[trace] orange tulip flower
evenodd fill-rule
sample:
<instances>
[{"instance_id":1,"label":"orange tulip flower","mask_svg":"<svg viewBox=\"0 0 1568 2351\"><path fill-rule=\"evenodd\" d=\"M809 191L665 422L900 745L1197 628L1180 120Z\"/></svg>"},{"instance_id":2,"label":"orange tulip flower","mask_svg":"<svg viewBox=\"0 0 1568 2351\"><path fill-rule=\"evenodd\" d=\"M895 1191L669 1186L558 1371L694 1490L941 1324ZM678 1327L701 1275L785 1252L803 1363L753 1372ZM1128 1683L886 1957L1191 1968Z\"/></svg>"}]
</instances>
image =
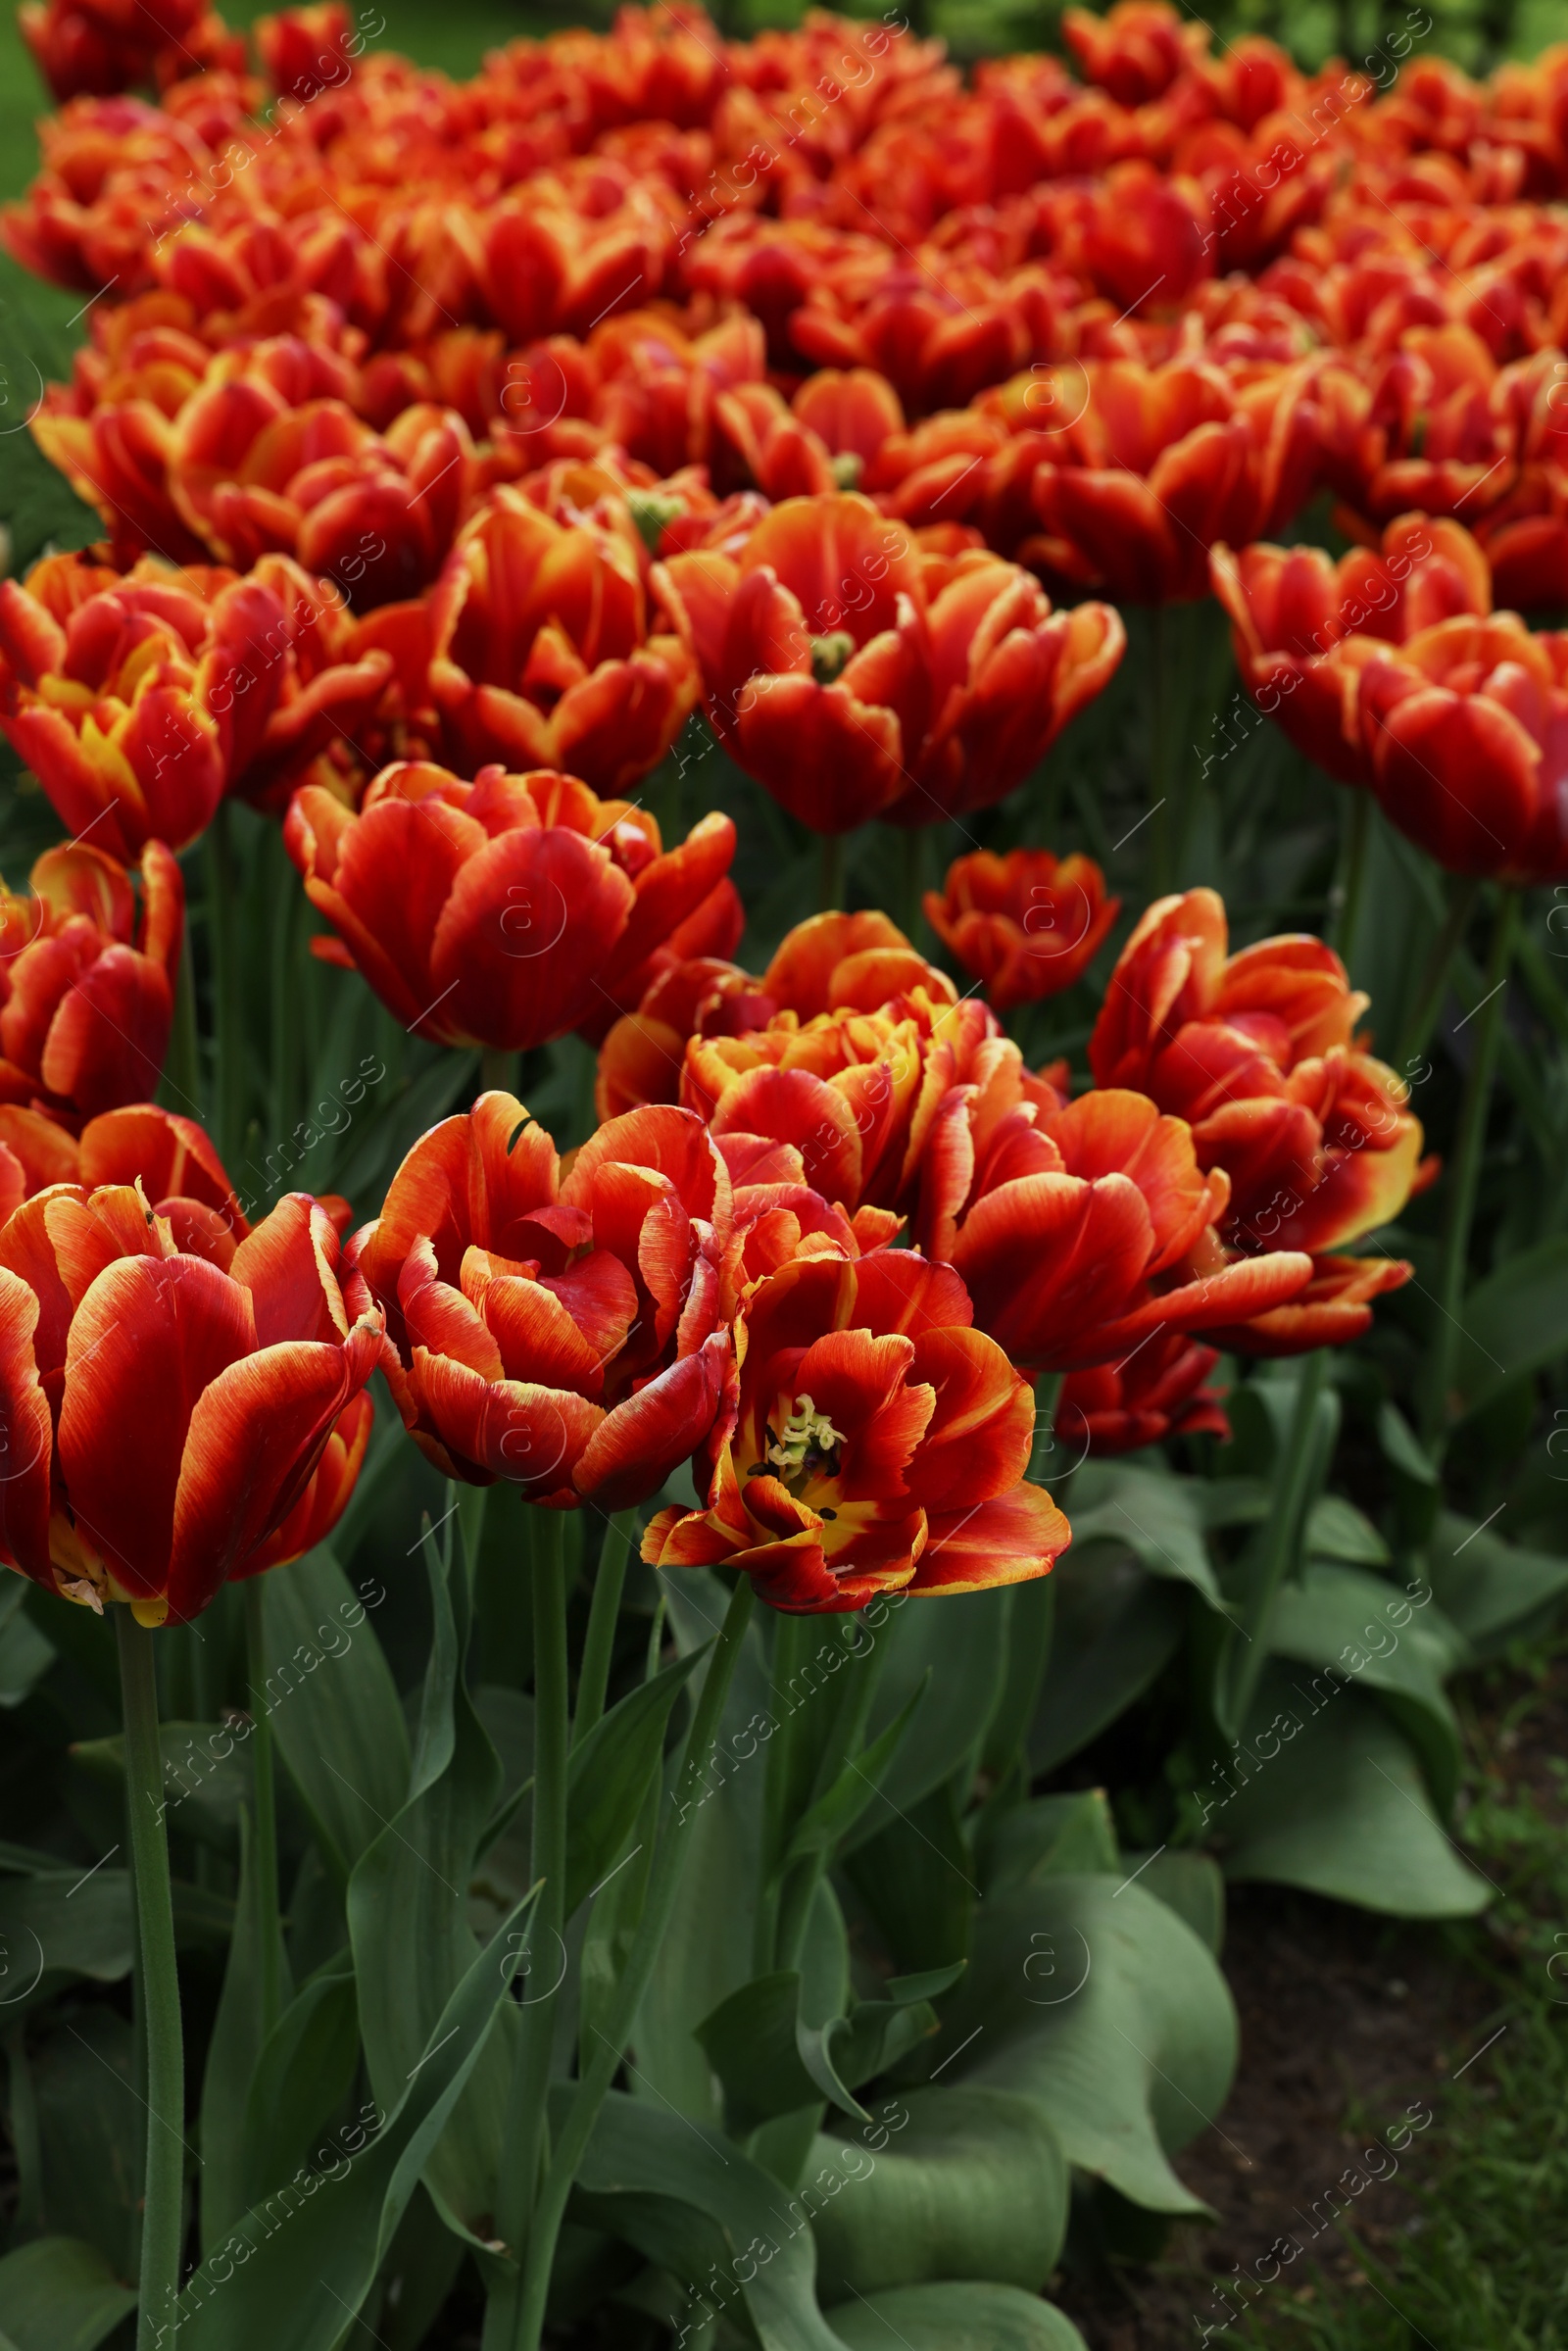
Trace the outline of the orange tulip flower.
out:
<instances>
[{"instance_id":1,"label":"orange tulip flower","mask_svg":"<svg viewBox=\"0 0 1568 2351\"><path fill-rule=\"evenodd\" d=\"M384 1308L397 1359L387 1372L406 1424L423 1452L447 1475L484 1486L505 1479L549 1506L621 1508L653 1493L709 1435L731 1364L723 1265L730 1243L731 1190L726 1167L699 1120L675 1107L647 1108L603 1126L573 1156L566 1176L550 1139L513 1096L497 1091L424 1135L396 1172L378 1219L354 1237L347 1253Z\"/></svg>"},{"instance_id":2,"label":"orange tulip flower","mask_svg":"<svg viewBox=\"0 0 1568 2351\"><path fill-rule=\"evenodd\" d=\"M984 985L988 1002L999 1014L1062 992L1080 980L1113 925L1122 902L1106 896L1103 875L1093 859L1077 854L1060 860L1046 850L1019 848L1002 857L981 850L957 858L949 868L943 893L926 892L923 905L928 921L966 972Z\"/></svg>"},{"instance_id":3,"label":"orange tulip flower","mask_svg":"<svg viewBox=\"0 0 1568 2351\"><path fill-rule=\"evenodd\" d=\"M901 1249L851 1260L823 1253L784 1266L750 1291L735 1327L740 1389L707 1445L707 1508L689 1513L674 1505L657 1514L644 1535L642 1556L660 1569L721 1565L747 1573L771 1606L796 1614L854 1611L884 1591L946 1593L1016 1583L1048 1573L1070 1540L1068 1524L1044 1491L1024 1480L1034 1435L1034 1398L998 1346L973 1329L963 1285L953 1271Z\"/></svg>"}]
</instances>

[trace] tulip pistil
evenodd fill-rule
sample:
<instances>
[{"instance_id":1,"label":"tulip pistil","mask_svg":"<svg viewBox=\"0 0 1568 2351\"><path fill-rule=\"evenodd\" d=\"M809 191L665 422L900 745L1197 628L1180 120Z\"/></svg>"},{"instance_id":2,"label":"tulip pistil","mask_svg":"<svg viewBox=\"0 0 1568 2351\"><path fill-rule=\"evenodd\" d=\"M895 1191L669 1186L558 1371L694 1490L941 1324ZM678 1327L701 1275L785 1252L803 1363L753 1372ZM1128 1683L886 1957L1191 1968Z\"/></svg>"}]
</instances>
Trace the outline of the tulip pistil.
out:
<instances>
[{"instance_id":1,"label":"tulip pistil","mask_svg":"<svg viewBox=\"0 0 1568 2351\"><path fill-rule=\"evenodd\" d=\"M837 630L823 635L813 636L810 641L810 656L813 678L820 685L828 685L836 680L856 651L855 641L848 631Z\"/></svg>"}]
</instances>

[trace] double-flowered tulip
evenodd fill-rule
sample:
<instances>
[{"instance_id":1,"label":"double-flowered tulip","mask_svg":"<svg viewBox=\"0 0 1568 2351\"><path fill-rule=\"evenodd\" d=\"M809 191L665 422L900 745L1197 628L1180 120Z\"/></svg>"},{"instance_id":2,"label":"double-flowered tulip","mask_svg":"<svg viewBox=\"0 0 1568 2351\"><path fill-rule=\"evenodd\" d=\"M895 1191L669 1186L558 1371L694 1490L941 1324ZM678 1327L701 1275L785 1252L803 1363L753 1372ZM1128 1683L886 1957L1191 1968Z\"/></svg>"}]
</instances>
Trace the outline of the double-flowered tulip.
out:
<instances>
[{"instance_id":1,"label":"double-flowered tulip","mask_svg":"<svg viewBox=\"0 0 1568 2351\"><path fill-rule=\"evenodd\" d=\"M1370 1321L1370 1298L1409 1279L1409 1266L1394 1258L1348 1259L1343 1249L1399 1214L1422 1173L1422 1131L1398 1077L1355 1043L1355 1026L1367 1000L1350 989L1342 961L1322 941L1304 934L1270 939L1231 955L1224 904L1206 888L1157 902L1144 915L1117 963L1090 1047L1091 1065L1102 1086L1137 1085L1164 1109L1189 1122L1200 1166L1228 1179L1229 1199L1219 1229L1231 1251L1302 1250L1313 1259L1312 1287L1256 1325L1249 1344L1270 1352L1352 1336Z\"/></svg>"},{"instance_id":2,"label":"double-flowered tulip","mask_svg":"<svg viewBox=\"0 0 1568 2351\"><path fill-rule=\"evenodd\" d=\"M479 1485L510 1480L531 1500L565 1508L586 1500L612 1510L646 1498L693 1452L711 1428L731 1366L726 1254L733 1245L732 1184L725 1163L698 1118L673 1106L647 1107L607 1123L571 1158L565 1171L551 1140L514 1097L496 1090L420 1138L395 1174L378 1219L353 1238L348 1254L384 1309L397 1359L388 1372L403 1418L422 1450L445 1473Z\"/></svg>"},{"instance_id":3,"label":"double-flowered tulip","mask_svg":"<svg viewBox=\"0 0 1568 2351\"><path fill-rule=\"evenodd\" d=\"M662 1510L644 1534L643 1557L658 1568L725 1566L751 1576L761 1597L790 1613L853 1611L889 1590L935 1595L1014 1583L1047 1574L1071 1538L1067 1522L1045 1491L1025 1480L1034 1435L1034 1398L998 1345L977 1331L961 1279L910 1250L879 1249L858 1258L823 1252L780 1267L750 1289L735 1327L738 1385L705 1447L706 1508Z\"/></svg>"},{"instance_id":4,"label":"double-flowered tulip","mask_svg":"<svg viewBox=\"0 0 1568 2351\"><path fill-rule=\"evenodd\" d=\"M283 835L313 903L333 924L338 937L317 943L326 959L358 967L401 1023L436 1041L521 1051L586 1026L599 1032L643 994L656 951L723 955L739 942L741 909L727 873L736 836L731 818L714 813L703 819L679 848L665 853L653 815L622 801L602 801L580 780L546 770L514 775L490 764L470 783L432 763L410 761L389 766L371 784L357 814L328 789L309 785L295 795Z\"/></svg>"}]
</instances>

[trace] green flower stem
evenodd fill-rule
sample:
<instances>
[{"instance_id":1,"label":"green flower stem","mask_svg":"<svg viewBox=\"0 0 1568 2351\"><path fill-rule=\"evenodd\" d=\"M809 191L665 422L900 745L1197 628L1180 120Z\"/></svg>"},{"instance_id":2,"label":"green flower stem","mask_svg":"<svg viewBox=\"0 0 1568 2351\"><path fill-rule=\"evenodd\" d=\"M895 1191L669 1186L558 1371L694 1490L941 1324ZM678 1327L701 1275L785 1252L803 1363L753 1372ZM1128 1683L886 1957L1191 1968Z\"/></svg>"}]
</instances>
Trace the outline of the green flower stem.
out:
<instances>
[{"instance_id":1,"label":"green flower stem","mask_svg":"<svg viewBox=\"0 0 1568 2351\"><path fill-rule=\"evenodd\" d=\"M1467 931L1480 887L1475 877L1461 876L1451 880L1447 911L1431 949L1413 1007L1407 1017L1399 1045L1398 1069L1407 1075L1412 1063L1426 1053L1445 1000L1454 955Z\"/></svg>"},{"instance_id":2,"label":"green flower stem","mask_svg":"<svg viewBox=\"0 0 1568 2351\"><path fill-rule=\"evenodd\" d=\"M258 1890L262 1939L260 1978L263 2038L278 2021L282 2008L282 1958L273 1748L267 1695L267 1672L262 1577L254 1575L242 1583L252 1724L251 1750L255 1837L253 1855Z\"/></svg>"},{"instance_id":3,"label":"green flower stem","mask_svg":"<svg viewBox=\"0 0 1568 2351\"><path fill-rule=\"evenodd\" d=\"M1449 1172L1438 1283L1437 1315L1427 1358L1427 1377L1423 1396L1422 1435L1433 1459L1440 1462L1447 1443L1451 1388L1465 1295L1469 1249L1519 909L1519 891L1504 884L1494 919L1483 998L1467 1018L1475 1023L1470 1064L1466 1072Z\"/></svg>"},{"instance_id":4,"label":"green flower stem","mask_svg":"<svg viewBox=\"0 0 1568 2351\"><path fill-rule=\"evenodd\" d=\"M480 1092L501 1091L515 1095L518 1087L520 1057L517 1053L486 1046L481 1055L480 1074Z\"/></svg>"},{"instance_id":5,"label":"green flower stem","mask_svg":"<svg viewBox=\"0 0 1568 2351\"><path fill-rule=\"evenodd\" d=\"M221 1158L230 1169L237 1161L243 1141L246 1096L246 1057L243 1047L235 877L230 805L220 800L204 839L208 886L207 908L208 941L214 978L216 1077L215 1089L217 1141Z\"/></svg>"},{"instance_id":6,"label":"green flower stem","mask_svg":"<svg viewBox=\"0 0 1568 2351\"><path fill-rule=\"evenodd\" d=\"M822 835L820 848L818 911L840 910L844 905L846 865L846 837L842 834Z\"/></svg>"},{"instance_id":7,"label":"green flower stem","mask_svg":"<svg viewBox=\"0 0 1568 2351\"><path fill-rule=\"evenodd\" d=\"M1313 1463L1318 1401L1325 1384L1329 1361L1328 1350L1319 1348L1302 1357L1291 1423L1282 1457L1278 1458L1273 1484L1267 1547L1245 1600L1241 1632L1245 1644L1230 1676L1232 1725L1240 1735L1268 1653L1267 1631L1279 1589L1298 1559L1303 1533L1307 1494Z\"/></svg>"},{"instance_id":8,"label":"green flower stem","mask_svg":"<svg viewBox=\"0 0 1568 2351\"><path fill-rule=\"evenodd\" d=\"M900 827L898 894L898 919L907 938L913 943L923 919L923 897L926 862L926 827L919 825Z\"/></svg>"},{"instance_id":9,"label":"green flower stem","mask_svg":"<svg viewBox=\"0 0 1568 2351\"><path fill-rule=\"evenodd\" d=\"M132 1865L139 1950L138 1988L147 2047L147 2131L136 2351L153 2351L172 2316L179 2276L183 2226L183 2048L164 1804L153 1633L137 1624L128 1603L114 1605L120 1664Z\"/></svg>"},{"instance_id":10,"label":"green flower stem","mask_svg":"<svg viewBox=\"0 0 1568 2351\"><path fill-rule=\"evenodd\" d=\"M572 1726L572 1745L579 1744L603 1715L622 1593L628 1564L637 1534L640 1511L635 1507L614 1513L606 1529L591 1603Z\"/></svg>"},{"instance_id":11,"label":"green flower stem","mask_svg":"<svg viewBox=\"0 0 1568 2351\"><path fill-rule=\"evenodd\" d=\"M576 2085L569 2111L541 2186L529 2231L514 2328L505 2351L539 2351L552 2264L568 2195L605 2098L613 2082L669 1926L696 1806L696 1788L716 1736L753 1607L756 1589L743 1575L733 1590L722 1627L714 1643L671 1792L671 1804L652 1866L647 1897L636 1935L610 2013L607 2030L596 2037L594 2054Z\"/></svg>"},{"instance_id":12,"label":"green flower stem","mask_svg":"<svg viewBox=\"0 0 1568 2351\"><path fill-rule=\"evenodd\" d=\"M793 1761L795 1702L788 1694L803 1664L810 1634L810 1618L780 1614L774 1620L769 1716L772 1727L764 1767L760 1853L759 1857L759 1896L754 1926L754 1974L763 1974L773 1969L779 1901L778 1874L794 1801Z\"/></svg>"},{"instance_id":13,"label":"green flower stem","mask_svg":"<svg viewBox=\"0 0 1568 2351\"><path fill-rule=\"evenodd\" d=\"M568 1737L566 1621L562 1512L535 1507L526 1511L534 1636L534 1773L531 1876L542 1886L529 1933L529 1949L537 1964L525 1979L516 2060L513 2079L497 2196L497 2232L510 2247L524 2246L548 2150L548 2092L560 1985L533 1992L533 1983L548 1986L556 1972L557 1949L564 1931Z\"/></svg>"},{"instance_id":14,"label":"green flower stem","mask_svg":"<svg viewBox=\"0 0 1568 2351\"><path fill-rule=\"evenodd\" d=\"M1349 790L1339 866L1331 894L1325 932L1326 939L1348 963L1355 943L1370 843L1373 802L1367 790Z\"/></svg>"},{"instance_id":15,"label":"green flower stem","mask_svg":"<svg viewBox=\"0 0 1568 2351\"><path fill-rule=\"evenodd\" d=\"M181 1115L200 1118L202 1109L200 1057L197 1027L193 955L188 925L183 934L175 981L173 1014L165 1072L157 1093L166 1105Z\"/></svg>"}]
</instances>

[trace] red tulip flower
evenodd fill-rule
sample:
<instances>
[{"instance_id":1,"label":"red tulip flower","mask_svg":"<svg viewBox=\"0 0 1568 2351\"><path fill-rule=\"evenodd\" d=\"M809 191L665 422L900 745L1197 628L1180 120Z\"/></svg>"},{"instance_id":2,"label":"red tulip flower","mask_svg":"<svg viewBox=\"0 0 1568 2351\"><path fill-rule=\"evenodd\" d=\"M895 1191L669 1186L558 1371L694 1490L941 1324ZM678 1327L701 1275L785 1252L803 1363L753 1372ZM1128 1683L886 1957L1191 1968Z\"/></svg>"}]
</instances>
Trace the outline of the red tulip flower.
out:
<instances>
[{"instance_id":1,"label":"red tulip flower","mask_svg":"<svg viewBox=\"0 0 1568 2351\"><path fill-rule=\"evenodd\" d=\"M1172 1330L1141 1345L1120 1364L1107 1364L1069 1373L1061 1387L1054 1417L1054 1430L1068 1457L1110 1457L1159 1443L1168 1437L1208 1434L1228 1442L1231 1431L1219 1393L1205 1384L1219 1358L1218 1350ZM1286 1306L1276 1311L1282 1318L1296 1310Z\"/></svg>"},{"instance_id":2,"label":"red tulip flower","mask_svg":"<svg viewBox=\"0 0 1568 2351\"><path fill-rule=\"evenodd\" d=\"M657 629L639 567L637 537L628 514L622 533L556 523L514 489L502 486L465 527L430 597L430 685L454 755L472 769L496 759L519 769L550 765L580 774L596 790L619 792L659 765L695 705L700 687L695 661L680 636Z\"/></svg>"},{"instance_id":3,"label":"red tulip flower","mask_svg":"<svg viewBox=\"0 0 1568 2351\"><path fill-rule=\"evenodd\" d=\"M1461 614L1488 615L1492 611L1493 584L1485 553L1458 522L1407 514L1388 524L1376 549L1353 548L1337 563L1320 549L1257 544L1236 554L1221 544L1211 552L1213 591L1230 615L1236 662L1247 690L1299 749L1342 783L1371 785L1373 758L1357 723L1356 685L1359 673L1383 644L1400 645L1443 620Z\"/></svg>"},{"instance_id":4,"label":"red tulip flower","mask_svg":"<svg viewBox=\"0 0 1568 2351\"><path fill-rule=\"evenodd\" d=\"M1379 651L1361 667L1354 717L1377 797L1390 820L1448 870L1537 886L1568 879L1568 632L1530 632L1515 614L1499 613L1487 617L1454 617L1423 631L1398 648Z\"/></svg>"},{"instance_id":5,"label":"red tulip flower","mask_svg":"<svg viewBox=\"0 0 1568 2351\"><path fill-rule=\"evenodd\" d=\"M398 1360L388 1375L407 1427L442 1472L482 1486L505 1479L549 1506L622 1508L653 1493L710 1432L731 1364L723 1263L730 1244L731 1185L721 1157L697 1118L676 1108L646 1108L605 1125L574 1154L566 1176L551 1141L513 1096L491 1091L468 1113L446 1120L416 1144L394 1177L378 1219L355 1237L348 1253L384 1308Z\"/></svg>"},{"instance_id":6,"label":"red tulip flower","mask_svg":"<svg viewBox=\"0 0 1568 2351\"><path fill-rule=\"evenodd\" d=\"M974 1301L975 1316L1018 1363L1036 1373L1129 1361L1139 1346L1168 1332L1189 1333L1243 1321L1298 1295L1311 1274L1310 1258L1287 1249L1228 1264L1216 1233L1228 1207L1229 1186L1223 1171L1205 1176L1198 1164L1191 1129L1138 1094L1110 1088L1086 1095L1054 1113L1042 1116L1027 1103L995 1128L977 1164L965 1207L942 1249L963 1276Z\"/></svg>"},{"instance_id":7,"label":"red tulip flower","mask_svg":"<svg viewBox=\"0 0 1568 2351\"><path fill-rule=\"evenodd\" d=\"M786 501L758 524L738 562L717 554L677 555L662 569L700 661L709 716L725 747L778 801L813 829L827 834L851 830L897 800L909 781L908 760L924 734L929 705L920 557L907 533L856 493Z\"/></svg>"},{"instance_id":8,"label":"red tulip flower","mask_svg":"<svg viewBox=\"0 0 1568 2351\"><path fill-rule=\"evenodd\" d=\"M1048 851L1020 847L1002 857L981 850L959 857L949 868L943 893L927 892L923 903L928 921L966 972L984 985L988 1002L999 1015L1061 992L1080 980L1115 922L1121 901L1106 896L1103 875L1093 859L1077 854L1059 860Z\"/></svg>"},{"instance_id":9,"label":"red tulip flower","mask_svg":"<svg viewBox=\"0 0 1568 2351\"><path fill-rule=\"evenodd\" d=\"M1339 1255L1346 1245L1396 1217L1421 1176L1422 1132L1400 1080L1352 1042L1355 1022L1365 1007L1333 951L1311 936L1279 937L1228 957L1225 908L1215 893L1202 890L1158 902L1142 917L1119 961L1090 1047L1091 1064L1100 1083L1137 1083L1163 1108L1190 1122L1200 1165L1227 1177L1230 1196L1220 1228L1235 1251L1306 1250L1314 1260L1313 1282L1334 1282L1310 1303L1336 1302L1337 1319L1305 1318L1302 1299L1289 1301L1280 1317L1264 1309L1262 1331L1341 1330L1352 1306L1365 1328L1371 1297L1409 1278L1409 1267L1390 1259L1376 1279Z\"/></svg>"},{"instance_id":10,"label":"red tulip flower","mask_svg":"<svg viewBox=\"0 0 1568 2351\"><path fill-rule=\"evenodd\" d=\"M8 1465L0 1490L0 1555L46 1588L100 1609L109 1599L128 1600L141 1623L187 1622L206 1608L224 1580L254 1573L321 1536L346 1500L368 1431L362 1393L384 1348L381 1315L352 1271L339 1280L337 1233L319 1203L293 1194L239 1242L214 1218L191 1228L174 1202L153 1204L142 1182L58 1184L18 1207L0 1231L0 1373Z\"/></svg>"},{"instance_id":11,"label":"red tulip flower","mask_svg":"<svg viewBox=\"0 0 1568 2351\"><path fill-rule=\"evenodd\" d=\"M1044 1491L1024 1481L1034 1436L1034 1397L998 1346L971 1327L969 1300L954 1271L899 1249L853 1260L823 1254L784 1266L750 1291L735 1329L740 1389L707 1445L707 1508L689 1513L674 1505L657 1514L643 1537L643 1558L661 1569L720 1565L747 1573L771 1606L796 1614L854 1611L884 1591L948 1593L1014 1583L1047 1574L1070 1540L1068 1524Z\"/></svg>"},{"instance_id":12,"label":"red tulip flower","mask_svg":"<svg viewBox=\"0 0 1568 2351\"><path fill-rule=\"evenodd\" d=\"M403 1025L437 1042L520 1051L584 1027L600 1029L644 992L650 958L687 926L731 947L738 939L737 901L726 876L736 838L732 819L715 813L702 819L678 850L663 852L657 822L647 811L616 801L602 802L578 779L543 770L516 776L487 765L471 784L429 762L402 762L386 768L370 785L357 815L325 789L308 785L294 797L283 835L311 899L339 935L317 946L324 959L359 969Z\"/></svg>"},{"instance_id":13,"label":"red tulip flower","mask_svg":"<svg viewBox=\"0 0 1568 2351\"><path fill-rule=\"evenodd\" d=\"M739 1036L766 1029L782 1013L809 1022L829 1011L876 1011L893 997L922 989L934 1004L954 1002L957 993L943 973L920 956L887 914L869 910L860 913L825 912L793 927L760 978L713 955L672 955L662 950L655 958L656 969L638 1004L611 1028L601 1047L597 1098L601 1119L647 1102L679 1101L688 1040Z\"/></svg>"},{"instance_id":14,"label":"red tulip flower","mask_svg":"<svg viewBox=\"0 0 1568 2351\"><path fill-rule=\"evenodd\" d=\"M712 552L676 557L663 568L701 659L709 716L726 749L784 806L816 832L844 833L876 814L920 824L992 804L1023 778L1077 709L1104 686L1126 641L1117 614L1098 604L1055 614L1035 581L1017 567L975 548L954 557L920 555L908 533L857 493L787 500L758 524L738 561Z\"/></svg>"},{"instance_id":15,"label":"red tulip flower","mask_svg":"<svg viewBox=\"0 0 1568 2351\"><path fill-rule=\"evenodd\" d=\"M0 1102L33 1104L71 1122L152 1095L161 1075L172 1024L174 989L183 937L183 886L178 864L161 842L147 845L139 861L140 906L125 867L86 842L46 850L31 869L28 895L0 894Z\"/></svg>"},{"instance_id":16,"label":"red tulip flower","mask_svg":"<svg viewBox=\"0 0 1568 2351\"><path fill-rule=\"evenodd\" d=\"M1317 455L1312 374L1306 364L1262 368L1243 387L1206 360L1180 358L1152 367L1131 360L1091 360L1019 377L982 402L983 413L1001 415L1023 436L1034 462L1031 494L1041 532L1021 545L1020 557L1048 573L1084 585L1103 585L1120 601L1146 604L1193 600L1208 589L1208 551L1216 542L1239 543L1280 526L1302 506L1314 482Z\"/></svg>"},{"instance_id":17,"label":"red tulip flower","mask_svg":"<svg viewBox=\"0 0 1568 2351\"><path fill-rule=\"evenodd\" d=\"M340 661L342 615L287 558L270 557L245 581L219 570L175 570L145 558L123 577L65 555L36 564L24 583L0 581L0 723L20 757L36 772L63 821L94 844L128 861L153 838L181 849L205 829L226 788L262 797L298 776L336 736L362 722L381 696L393 664L380 651Z\"/></svg>"}]
</instances>

